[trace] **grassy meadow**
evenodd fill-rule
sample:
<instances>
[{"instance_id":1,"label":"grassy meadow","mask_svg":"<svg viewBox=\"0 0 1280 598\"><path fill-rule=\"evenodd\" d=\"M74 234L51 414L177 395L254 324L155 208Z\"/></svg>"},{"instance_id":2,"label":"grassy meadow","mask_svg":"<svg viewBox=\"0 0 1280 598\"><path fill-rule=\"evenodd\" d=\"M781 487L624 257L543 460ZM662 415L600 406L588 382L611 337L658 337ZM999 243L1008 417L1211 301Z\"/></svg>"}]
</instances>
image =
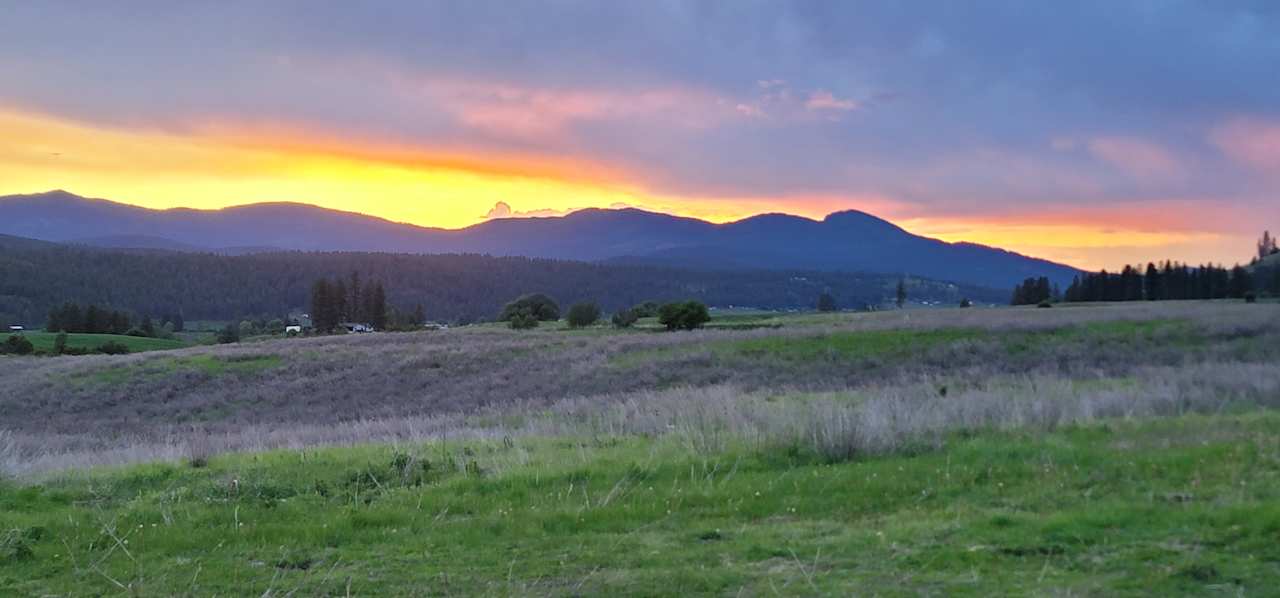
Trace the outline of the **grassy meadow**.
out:
<instances>
[{"instance_id":1,"label":"grassy meadow","mask_svg":"<svg viewBox=\"0 0 1280 598\"><path fill-rule=\"evenodd\" d=\"M291 339L130 355L0 359L0 472L0 595L281 595L567 594L718 595L1146 595L1267 594L1280 578L1280 304L1171 302L1046 309L961 309L839 314L740 314L726 328L676 333L547 327L523 333L485 325L432 332Z\"/></svg>"},{"instance_id":2,"label":"grassy meadow","mask_svg":"<svg viewBox=\"0 0 1280 598\"><path fill-rule=\"evenodd\" d=\"M96 351L98 347L108 342L115 342L124 345L132 353L150 351L168 350L181 348L191 345L180 340L130 336L126 335L82 333L68 333L66 347L88 351ZM36 351L48 354L53 353L55 340L57 333L38 331L30 331L22 333L32 344Z\"/></svg>"}]
</instances>

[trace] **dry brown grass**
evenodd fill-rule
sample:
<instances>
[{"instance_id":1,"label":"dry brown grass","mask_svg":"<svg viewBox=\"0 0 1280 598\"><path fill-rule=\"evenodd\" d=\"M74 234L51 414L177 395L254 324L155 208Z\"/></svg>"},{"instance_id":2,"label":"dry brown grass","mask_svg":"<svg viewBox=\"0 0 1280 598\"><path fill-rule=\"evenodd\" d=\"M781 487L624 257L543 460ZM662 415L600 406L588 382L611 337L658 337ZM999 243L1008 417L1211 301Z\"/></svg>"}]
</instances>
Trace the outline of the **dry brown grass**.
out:
<instances>
[{"instance_id":1,"label":"dry brown grass","mask_svg":"<svg viewBox=\"0 0 1280 598\"><path fill-rule=\"evenodd\" d=\"M495 329L289 340L138 355L0 360L0 373L9 392L0 401L0 470L21 476L59 469L152 460L193 460L219 452L437 438L530 434L677 434L697 450L711 450L730 442L801 444L835 458L934 444L954 430L1015 426L1048 427L1106 417L1140 417L1243 406L1273 406L1280 398L1280 368L1272 367L1280 351L1280 306L1215 303L1159 303L1080 308L917 311L847 315L806 326L754 331L704 331L678 334L518 333ZM727 341L767 338L804 340L838 331L937 330L947 327L991 331L995 334L926 346L908 358L826 359L800 363L764 356L728 356L706 348ZM1001 342L1005 336L1102 322L1176 320L1186 325L1197 342L1177 344L1156 335L1134 343L1103 342L1084 334L1055 340L1053 346L1014 355ZM628 354L651 356L631 367L618 367L615 359Z\"/></svg>"}]
</instances>

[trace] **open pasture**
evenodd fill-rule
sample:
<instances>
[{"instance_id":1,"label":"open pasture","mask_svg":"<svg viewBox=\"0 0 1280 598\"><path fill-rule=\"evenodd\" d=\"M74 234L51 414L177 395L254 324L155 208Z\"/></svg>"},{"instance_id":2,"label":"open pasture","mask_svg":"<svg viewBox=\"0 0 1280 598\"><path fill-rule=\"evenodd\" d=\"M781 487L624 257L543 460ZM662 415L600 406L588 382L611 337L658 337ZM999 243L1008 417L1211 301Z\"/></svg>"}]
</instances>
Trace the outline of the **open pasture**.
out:
<instances>
[{"instance_id":1,"label":"open pasture","mask_svg":"<svg viewBox=\"0 0 1280 598\"><path fill-rule=\"evenodd\" d=\"M67 333L66 346L69 348L92 352L105 343L112 342L118 343L126 347L132 353L151 351L171 350L189 346L189 344L180 340L130 336L126 335L79 333ZM32 343L35 350L47 354L53 354L57 333L38 331L29 331L22 334Z\"/></svg>"},{"instance_id":2,"label":"open pasture","mask_svg":"<svg viewBox=\"0 0 1280 598\"><path fill-rule=\"evenodd\" d=\"M1280 581L1280 421L1280 306L1217 302L1110 305L1085 308L930 310L774 317L779 327L673 333L600 329L517 332L494 327L269 341L134 355L0 359L8 394L0 398L0 507L0 590L22 595L71 593L319 595L508 594L940 594L1173 595L1266 593Z\"/></svg>"}]
</instances>

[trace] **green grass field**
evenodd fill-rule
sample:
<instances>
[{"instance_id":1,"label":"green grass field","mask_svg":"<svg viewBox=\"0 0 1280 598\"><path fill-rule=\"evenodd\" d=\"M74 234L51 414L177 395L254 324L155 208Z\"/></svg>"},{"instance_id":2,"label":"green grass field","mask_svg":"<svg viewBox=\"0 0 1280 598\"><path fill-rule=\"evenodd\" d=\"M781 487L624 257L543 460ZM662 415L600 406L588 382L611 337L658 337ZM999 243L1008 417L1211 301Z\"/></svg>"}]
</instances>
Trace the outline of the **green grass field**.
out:
<instances>
[{"instance_id":1,"label":"green grass field","mask_svg":"<svg viewBox=\"0 0 1280 598\"><path fill-rule=\"evenodd\" d=\"M1271 592L1280 578L1280 415L1271 412L1110 423L1041 433L991 432L952 437L943 449L832 463L791 447L696 454L669 440L567 438L291 451L215 457L206 468L161 463L93 472L22 487L0 485L0 594L260 595L568 594L681 595L687 594L1068 595L1253 595Z\"/></svg>"},{"instance_id":2,"label":"green grass field","mask_svg":"<svg viewBox=\"0 0 1280 598\"><path fill-rule=\"evenodd\" d=\"M112 341L122 344L129 348L130 352L139 352L174 349L185 347L190 345L179 340L139 337L123 335L103 334L69 333L67 337L67 346L94 352L100 345ZM47 353L52 353L57 334L48 332L27 332L23 335L32 343L36 351Z\"/></svg>"}]
</instances>

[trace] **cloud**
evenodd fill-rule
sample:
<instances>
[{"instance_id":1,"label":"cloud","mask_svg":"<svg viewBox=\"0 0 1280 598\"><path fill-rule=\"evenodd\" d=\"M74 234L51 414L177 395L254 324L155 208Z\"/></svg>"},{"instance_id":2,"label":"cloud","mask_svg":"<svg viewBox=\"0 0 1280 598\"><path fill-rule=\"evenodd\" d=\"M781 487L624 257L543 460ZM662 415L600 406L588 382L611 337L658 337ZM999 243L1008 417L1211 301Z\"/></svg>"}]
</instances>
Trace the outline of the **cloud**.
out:
<instances>
[{"instance_id":1,"label":"cloud","mask_svg":"<svg viewBox=\"0 0 1280 598\"><path fill-rule=\"evenodd\" d=\"M805 103L805 107L811 110L834 110L845 111L854 110L859 107L859 103L849 99L842 99L838 98L828 91L824 90L815 90L809 94L809 96Z\"/></svg>"},{"instance_id":2,"label":"cloud","mask_svg":"<svg viewBox=\"0 0 1280 598\"><path fill-rule=\"evenodd\" d=\"M487 220L510 218L537 218L565 216L574 212L590 208L584 207L573 207L561 209L547 208L540 208L529 210L514 210L507 202L499 201L482 217ZM623 202L614 202L608 205L608 209L618 210L639 207Z\"/></svg>"},{"instance_id":3,"label":"cloud","mask_svg":"<svg viewBox=\"0 0 1280 598\"><path fill-rule=\"evenodd\" d=\"M735 115L735 109L729 107L725 98L704 90L676 87L649 87L625 90L588 87L560 87L527 85L505 82L398 73L399 86L408 93L428 99L452 115L461 126L501 137L547 140L567 135L573 126L618 121L660 121L662 126L701 128L713 126Z\"/></svg>"},{"instance_id":4,"label":"cloud","mask_svg":"<svg viewBox=\"0 0 1280 598\"><path fill-rule=\"evenodd\" d=\"M1260 119L1235 119L1230 122L1215 128L1210 134L1210 141L1232 160L1272 175L1280 173L1280 120L1272 121Z\"/></svg>"},{"instance_id":5,"label":"cloud","mask_svg":"<svg viewBox=\"0 0 1280 598\"><path fill-rule=\"evenodd\" d=\"M1157 144L1140 139L1129 137L1114 136L1112 137L1096 137L1088 141L1088 150L1096 157L1120 169L1136 179L1144 181L1160 181L1179 178L1185 173L1184 167L1178 158L1165 148Z\"/></svg>"},{"instance_id":6,"label":"cloud","mask_svg":"<svg viewBox=\"0 0 1280 598\"><path fill-rule=\"evenodd\" d=\"M924 10L914 4L743 0L730 10L699 2L423 3L218 2L205 5L141 0L128 12L106 3L14 2L0 21L0 110L34 113L93 129L77 142L16 135L0 158L8 177L73 188L88 176L77 163L140 156L103 169L121 195L158 196L157 181L178 179L175 169L120 169L173 161L181 172L218 171L183 188L171 181L174 197L293 199L336 196L379 197L393 181L403 209L388 215L432 224L472 222L499 199L515 206L605 205L619 198L691 212L805 211L804 197L886 196L922 214L964 209L989 216L1075 204L1120 205L1174 194L1222 198L1255 223L1273 215L1280 161L1280 85L1269 85L1280 57L1280 13L1267 3L1181 2L1153 12L1145 3L1069 2L1048 12L1024 3L943 3ZM35 175L12 157L38 148L64 155ZM107 145L104 129L121 134L176 136L163 144ZM224 150L202 160L173 160L171 156L204 155L210 136ZM280 178L268 194L258 171L269 167ZM232 167L251 158L263 163L236 176ZM379 185L359 188L348 181L357 175Z\"/></svg>"}]
</instances>

